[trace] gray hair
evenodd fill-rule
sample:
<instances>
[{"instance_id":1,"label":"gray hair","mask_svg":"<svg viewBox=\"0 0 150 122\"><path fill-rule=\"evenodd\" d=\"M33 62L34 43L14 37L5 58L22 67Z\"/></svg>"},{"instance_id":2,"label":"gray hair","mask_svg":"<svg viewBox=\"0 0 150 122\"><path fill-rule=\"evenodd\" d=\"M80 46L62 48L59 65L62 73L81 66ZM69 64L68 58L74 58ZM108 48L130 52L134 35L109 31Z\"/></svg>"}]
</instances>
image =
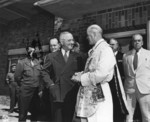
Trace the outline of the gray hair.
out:
<instances>
[{"instance_id":1,"label":"gray hair","mask_svg":"<svg viewBox=\"0 0 150 122\"><path fill-rule=\"evenodd\" d=\"M102 29L99 25L95 24L94 24L90 26L89 26L87 30L87 32L97 32L101 34L102 34L103 30Z\"/></svg>"},{"instance_id":2,"label":"gray hair","mask_svg":"<svg viewBox=\"0 0 150 122\"><path fill-rule=\"evenodd\" d=\"M140 34L134 34L132 37L133 41L135 37L135 36L139 36L143 42L143 36Z\"/></svg>"}]
</instances>

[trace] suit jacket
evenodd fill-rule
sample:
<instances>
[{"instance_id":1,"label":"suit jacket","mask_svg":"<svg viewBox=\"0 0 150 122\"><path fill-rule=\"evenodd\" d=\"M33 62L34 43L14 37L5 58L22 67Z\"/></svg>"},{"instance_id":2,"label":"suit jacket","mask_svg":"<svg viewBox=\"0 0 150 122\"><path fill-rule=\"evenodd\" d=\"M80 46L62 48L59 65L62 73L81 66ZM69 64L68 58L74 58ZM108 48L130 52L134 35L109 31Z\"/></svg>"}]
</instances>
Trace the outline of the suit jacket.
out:
<instances>
[{"instance_id":1,"label":"suit jacket","mask_svg":"<svg viewBox=\"0 0 150 122\"><path fill-rule=\"evenodd\" d=\"M43 67L42 75L47 87L54 83L55 85L53 87L53 91L51 91L54 96L55 96L53 100L59 102L63 102L67 99L69 99L68 96L74 97L72 96L72 92L75 96L75 91L77 92L78 89L74 89L75 87L77 88L77 83L73 82L71 79L71 78L74 74L74 73L82 70L82 59L80 55L74 52L70 52L67 63L65 61L61 51L59 51L52 53L48 54L45 60Z\"/></svg>"},{"instance_id":2,"label":"suit jacket","mask_svg":"<svg viewBox=\"0 0 150 122\"><path fill-rule=\"evenodd\" d=\"M125 91L128 93L134 93L135 91L135 86L136 84L138 88L140 92L140 93L145 94L149 94L150 92L150 51L147 50L142 48L143 49L140 49L138 57L138 65L136 70L134 70L133 65L133 60L135 52L135 50L133 49L125 54L123 58L123 61L125 73Z\"/></svg>"},{"instance_id":3,"label":"suit jacket","mask_svg":"<svg viewBox=\"0 0 150 122\"><path fill-rule=\"evenodd\" d=\"M116 59L118 67L121 77L123 83L124 85L124 75L123 62L123 53L121 52L117 52L116 57Z\"/></svg>"}]
</instances>

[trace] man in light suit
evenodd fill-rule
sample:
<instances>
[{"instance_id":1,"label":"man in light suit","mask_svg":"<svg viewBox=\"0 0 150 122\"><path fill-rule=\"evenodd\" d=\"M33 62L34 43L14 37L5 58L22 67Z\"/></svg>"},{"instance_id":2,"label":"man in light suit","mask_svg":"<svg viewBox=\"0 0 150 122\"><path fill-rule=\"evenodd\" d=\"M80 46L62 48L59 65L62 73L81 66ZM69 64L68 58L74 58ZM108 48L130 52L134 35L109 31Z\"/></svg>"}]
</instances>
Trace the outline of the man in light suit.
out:
<instances>
[{"instance_id":1,"label":"man in light suit","mask_svg":"<svg viewBox=\"0 0 150 122\"><path fill-rule=\"evenodd\" d=\"M82 58L78 53L74 52L71 51L73 47L74 41L73 35L69 32L65 31L60 34L60 37L61 49L55 52L48 54L46 57L43 67L42 75L51 96L50 95L50 100L51 98L53 103L54 121L57 122L71 122L73 116L76 99L76 97L79 85L71 80L71 78L75 72L83 70L81 69L82 65Z\"/></svg>"},{"instance_id":2,"label":"man in light suit","mask_svg":"<svg viewBox=\"0 0 150 122\"><path fill-rule=\"evenodd\" d=\"M132 40L133 49L126 53L123 58L123 61L125 73L125 85L124 83L125 90L127 97L128 108L129 114L126 119L127 122L131 122L133 121L133 117L136 106L136 102L138 101L139 103L142 116L142 122L150 122L150 51L147 50L142 48L143 44L143 39L142 35L138 34L134 34Z\"/></svg>"},{"instance_id":3,"label":"man in light suit","mask_svg":"<svg viewBox=\"0 0 150 122\"><path fill-rule=\"evenodd\" d=\"M81 122L113 122L113 108L112 97L110 89L108 82L112 81L114 70L114 66L116 63L114 55L112 50L109 45L102 37L102 30L100 26L96 25L92 25L88 27L87 32L88 37L90 45L94 45L92 49L89 52L89 58L88 58L86 63L85 70L82 72L76 73L72 78L74 81L82 83L78 93L76 107L76 116L81 118ZM100 85L102 89L97 89Z\"/></svg>"}]
</instances>

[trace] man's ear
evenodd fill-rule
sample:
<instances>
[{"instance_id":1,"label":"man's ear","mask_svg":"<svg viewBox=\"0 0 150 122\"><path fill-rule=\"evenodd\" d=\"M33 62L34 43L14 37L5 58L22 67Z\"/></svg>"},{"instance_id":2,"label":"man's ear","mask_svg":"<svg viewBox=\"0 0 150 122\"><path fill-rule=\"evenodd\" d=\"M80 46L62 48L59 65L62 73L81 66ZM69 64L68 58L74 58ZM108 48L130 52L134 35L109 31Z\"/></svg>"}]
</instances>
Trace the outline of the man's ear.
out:
<instances>
[{"instance_id":1,"label":"man's ear","mask_svg":"<svg viewBox=\"0 0 150 122\"><path fill-rule=\"evenodd\" d=\"M142 39L142 47L144 43Z\"/></svg>"},{"instance_id":2,"label":"man's ear","mask_svg":"<svg viewBox=\"0 0 150 122\"><path fill-rule=\"evenodd\" d=\"M96 32L92 32L92 36L95 41L97 37L97 33Z\"/></svg>"},{"instance_id":3,"label":"man's ear","mask_svg":"<svg viewBox=\"0 0 150 122\"><path fill-rule=\"evenodd\" d=\"M60 41L60 45L63 45L63 41L61 39Z\"/></svg>"}]
</instances>

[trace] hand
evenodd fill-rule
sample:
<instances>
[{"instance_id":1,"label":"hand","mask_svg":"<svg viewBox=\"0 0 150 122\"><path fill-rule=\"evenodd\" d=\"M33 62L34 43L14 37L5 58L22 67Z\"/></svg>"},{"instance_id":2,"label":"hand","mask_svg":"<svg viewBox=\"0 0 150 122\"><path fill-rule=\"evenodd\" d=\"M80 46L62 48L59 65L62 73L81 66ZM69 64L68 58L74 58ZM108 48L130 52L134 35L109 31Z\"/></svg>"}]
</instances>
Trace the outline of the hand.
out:
<instances>
[{"instance_id":1,"label":"hand","mask_svg":"<svg viewBox=\"0 0 150 122\"><path fill-rule=\"evenodd\" d=\"M81 82L81 78L82 72L78 72L74 74L71 79L76 82Z\"/></svg>"},{"instance_id":2,"label":"hand","mask_svg":"<svg viewBox=\"0 0 150 122\"><path fill-rule=\"evenodd\" d=\"M53 84L51 85L50 85L48 89L49 89L49 93L53 100L57 99L56 98L56 92L57 88L55 87L58 87L54 84Z\"/></svg>"},{"instance_id":3,"label":"hand","mask_svg":"<svg viewBox=\"0 0 150 122\"><path fill-rule=\"evenodd\" d=\"M43 91L40 91L38 94L39 97L41 98L43 94Z\"/></svg>"},{"instance_id":4,"label":"hand","mask_svg":"<svg viewBox=\"0 0 150 122\"><path fill-rule=\"evenodd\" d=\"M7 79L6 78L6 83L9 84L11 82Z\"/></svg>"}]
</instances>

